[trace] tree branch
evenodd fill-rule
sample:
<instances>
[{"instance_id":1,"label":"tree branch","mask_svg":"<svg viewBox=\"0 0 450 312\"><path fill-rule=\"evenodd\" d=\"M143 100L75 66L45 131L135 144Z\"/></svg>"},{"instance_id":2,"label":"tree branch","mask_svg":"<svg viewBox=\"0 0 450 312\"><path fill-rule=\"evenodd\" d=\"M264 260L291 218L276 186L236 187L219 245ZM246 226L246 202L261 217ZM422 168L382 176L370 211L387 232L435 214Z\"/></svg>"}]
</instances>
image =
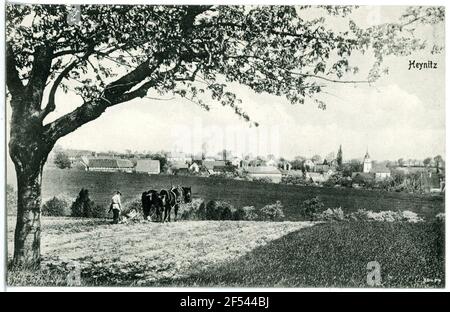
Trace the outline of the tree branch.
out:
<instances>
[{"instance_id":1,"label":"tree branch","mask_svg":"<svg viewBox=\"0 0 450 312\"><path fill-rule=\"evenodd\" d=\"M16 66L16 62L13 50L11 44L7 42L6 45L6 83L9 91L13 97L24 93L24 86L21 80Z\"/></svg>"},{"instance_id":2,"label":"tree branch","mask_svg":"<svg viewBox=\"0 0 450 312\"><path fill-rule=\"evenodd\" d=\"M52 60L52 56L53 52L51 47L44 45L42 45L35 48L33 55L34 59L29 80L26 86L26 91L29 97L33 97L33 101L36 109L40 110L43 92L45 88L50 73Z\"/></svg>"},{"instance_id":3,"label":"tree branch","mask_svg":"<svg viewBox=\"0 0 450 312\"><path fill-rule=\"evenodd\" d=\"M55 80L50 90L48 103L41 113L41 118L44 119L49 113L54 111L56 107L55 100L56 90L57 92L58 87L64 78L66 78L69 73L73 69L80 63L85 60L87 60L93 51L93 50L92 46L85 54L84 56L73 61L68 65L67 65L64 69L58 76Z\"/></svg>"},{"instance_id":4,"label":"tree branch","mask_svg":"<svg viewBox=\"0 0 450 312\"><path fill-rule=\"evenodd\" d=\"M158 68L162 61L161 57L151 61L146 61L132 71L111 83L106 87L102 97L94 99L85 103L73 111L44 126L44 130L45 136L50 143L56 142L56 140L65 135L72 132L84 124L97 118L109 107L128 101L138 97L144 97L149 89L155 85L156 81L150 80L139 87L135 90L129 91L134 87L143 81L153 73Z\"/></svg>"},{"instance_id":5,"label":"tree branch","mask_svg":"<svg viewBox=\"0 0 450 312\"><path fill-rule=\"evenodd\" d=\"M163 53L154 54L152 58L139 65L133 70L106 86L102 96L93 100L86 102L73 111L44 126L44 136L48 143L53 144L60 138L72 132L84 124L97 118L109 107L138 98L145 97L149 89L155 86L158 82L158 78L153 78L145 82L134 90L132 89L149 77L160 67L165 57L164 51ZM189 6L186 14L181 23L182 29L188 34L191 30L196 16L210 9L213 6ZM71 69L71 63L57 79L60 83L63 78ZM175 67L164 74L173 74L179 67L182 58L180 58ZM53 93L53 97L58 84L52 86ZM53 99L50 108L55 104Z\"/></svg>"}]
</instances>

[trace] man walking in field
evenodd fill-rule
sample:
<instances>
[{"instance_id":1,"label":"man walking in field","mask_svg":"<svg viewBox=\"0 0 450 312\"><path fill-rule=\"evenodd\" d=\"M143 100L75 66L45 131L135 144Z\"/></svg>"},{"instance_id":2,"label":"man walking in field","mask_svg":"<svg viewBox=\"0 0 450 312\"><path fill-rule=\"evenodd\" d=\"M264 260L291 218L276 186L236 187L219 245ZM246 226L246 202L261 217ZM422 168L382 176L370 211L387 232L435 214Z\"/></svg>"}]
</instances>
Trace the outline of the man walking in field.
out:
<instances>
[{"instance_id":1,"label":"man walking in field","mask_svg":"<svg viewBox=\"0 0 450 312\"><path fill-rule=\"evenodd\" d=\"M119 223L120 212L122 207L121 206L121 195L120 191L117 191L112 198L109 213L112 209L113 215L113 222L111 223L115 224Z\"/></svg>"}]
</instances>

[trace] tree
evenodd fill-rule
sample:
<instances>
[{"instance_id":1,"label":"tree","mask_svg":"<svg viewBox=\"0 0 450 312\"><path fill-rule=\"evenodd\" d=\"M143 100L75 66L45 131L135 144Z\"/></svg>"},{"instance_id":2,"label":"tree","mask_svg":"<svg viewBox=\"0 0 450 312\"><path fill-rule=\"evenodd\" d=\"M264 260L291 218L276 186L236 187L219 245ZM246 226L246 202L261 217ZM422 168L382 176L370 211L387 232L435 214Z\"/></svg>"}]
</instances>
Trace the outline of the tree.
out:
<instances>
[{"instance_id":1,"label":"tree","mask_svg":"<svg viewBox=\"0 0 450 312\"><path fill-rule=\"evenodd\" d=\"M82 188L79 193L76 199L71 206L71 217L82 217L86 218L99 217L105 217L105 210L100 207L95 205L95 203L90 198L88 189Z\"/></svg>"},{"instance_id":2,"label":"tree","mask_svg":"<svg viewBox=\"0 0 450 312\"><path fill-rule=\"evenodd\" d=\"M55 156L54 163L58 168L63 169L67 168L71 168L71 162L69 158L66 153L62 152L58 152Z\"/></svg>"},{"instance_id":3,"label":"tree","mask_svg":"<svg viewBox=\"0 0 450 312\"><path fill-rule=\"evenodd\" d=\"M326 159L328 164L332 164L332 163L336 158L335 154L333 153L335 152L330 152L330 153L326 155L325 159Z\"/></svg>"},{"instance_id":4,"label":"tree","mask_svg":"<svg viewBox=\"0 0 450 312\"><path fill-rule=\"evenodd\" d=\"M260 93L264 92L286 97L291 103L304 103L307 98L324 110L327 105L316 96L330 83L367 83L375 81L383 72L381 65L386 55L406 55L414 50L426 48L423 41L415 37L413 29L418 23L438 23L444 19L444 7L416 7L408 9L399 22L362 29L350 20L348 29L342 32L330 29L325 17L329 14L349 19L353 7L337 6L322 6L324 16L312 19L302 19L311 8L307 6L204 6L86 5L80 6L79 21L69 19L76 7L61 5L30 5L9 3L6 7L6 81L11 112L9 151L17 173L18 195L18 207L14 247L14 264L38 264L40 259L40 214L42 169L51 150L58 140L87 123L96 119L110 107L139 98L154 99L147 96L149 89L158 94L174 94L209 110L204 98L210 98L231 109L244 120L253 122L240 105L241 101L226 85L231 82L243 84ZM346 79L358 70L349 58L355 52L375 55L373 67L363 80ZM71 112L55 118L48 118L61 103L56 100L65 93L77 94L83 103Z\"/></svg>"},{"instance_id":5,"label":"tree","mask_svg":"<svg viewBox=\"0 0 450 312\"><path fill-rule=\"evenodd\" d=\"M429 167L431 163L432 160L431 157L428 157L424 159L423 162L423 163L425 167Z\"/></svg>"},{"instance_id":6,"label":"tree","mask_svg":"<svg viewBox=\"0 0 450 312\"><path fill-rule=\"evenodd\" d=\"M161 152L157 153L154 153L149 155L149 158L154 160L158 160L160 163L160 167L163 172L167 171L168 166L167 155Z\"/></svg>"},{"instance_id":7,"label":"tree","mask_svg":"<svg viewBox=\"0 0 450 312\"><path fill-rule=\"evenodd\" d=\"M402 158L400 158L396 161L398 162L398 166L403 167L404 165L404 159Z\"/></svg>"},{"instance_id":8,"label":"tree","mask_svg":"<svg viewBox=\"0 0 450 312\"><path fill-rule=\"evenodd\" d=\"M290 162L293 170L303 170L303 165L305 162L305 157L300 156L296 156L294 160Z\"/></svg>"},{"instance_id":9,"label":"tree","mask_svg":"<svg viewBox=\"0 0 450 312\"><path fill-rule=\"evenodd\" d=\"M353 159L341 167L343 167L342 175L345 177L351 177L353 173L362 172L363 170L363 166L361 162L357 159Z\"/></svg>"},{"instance_id":10,"label":"tree","mask_svg":"<svg viewBox=\"0 0 450 312\"><path fill-rule=\"evenodd\" d=\"M433 159L435 163L436 173L439 173L440 172L440 168L443 167L443 163L444 163L443 159L441 155L438 155L433 158Z\"/></svg>"},{"instance_id":11,"label":"tree","mask_svg":"<svg viewBox=\"0 0 450 312\"><path fill-rule=\"evenodd\" d=\"M320 164L322 161L322 159L320 155L315 155L310 159L316 164Z\"/></svg>"},{"instance_id":12,"label":"tree","mask_svg":"<svg viewBox=\"0 0 450 312\"><path fill-rule=\"evenodd\" d=\"M338 169L342 168L343 157L342 152L342 146L340 145L337 155L336 160Z\"/></svg>"}]
</instances>

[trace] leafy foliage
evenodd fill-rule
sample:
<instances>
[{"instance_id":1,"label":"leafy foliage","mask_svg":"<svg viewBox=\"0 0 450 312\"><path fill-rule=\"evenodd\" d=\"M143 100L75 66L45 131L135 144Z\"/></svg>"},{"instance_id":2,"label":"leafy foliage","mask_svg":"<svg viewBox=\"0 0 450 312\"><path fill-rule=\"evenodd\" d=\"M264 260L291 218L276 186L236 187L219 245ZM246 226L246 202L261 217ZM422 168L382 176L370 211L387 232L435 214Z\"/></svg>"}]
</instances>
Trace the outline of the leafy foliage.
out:
<instances>
[{"instance_id":1,"label":"leafy foliage","mask_svg":"<svg viewBox=\"0 0 450 312\"><path fill-rule=\"evenodd\" d=\"M227 86L233 82L246 85L259 94L263 92L286 97L291 103L303 103L307 97L324 110L327 104L315 96L330 84L336 82L365 83L374 81L386 70L382 67L383 57L390 55L407 55L416 50L426 48L425 42L414 35L414 26L418 24L437 24L444 20L444 7L413 7L407 9L399 22L379 25L364 30L351 20L351 13L358 7L344 6L212 6L81 5L79 23L69 23L67 18L71 8L65 5L7 4L6 36L8 57L12 58L18 73L18 79L27 82L36 66L48 67L46 80L53 81L47 113L54 111L54 94L58 88L65 92L74 92L82 98L85 104L73 114L79 116L90 108L102 111L107 107L139 97L144 97L151 88L159 94L172 93L195 103L208 110L210 104L206 104L205 96L231 109L245 120L251 119L240 107L241 101ZM351 57L355 52L372 53L376 60L366 79L352 81L345 78L358 72L358 67L351 63ZM349 20L349 28L343 31L332 30L327 22L327 15ZM322 17L308 19L310 11L323 10ZM94 110L91 117L78 121L82 123L92 120L98 112ZM74 125L57 134L62 135L80 125ZM11 81L7 88L17 86L17 81ZM441 49L436 43L431 50L437 52ZM52 124L57 125L66 118Z\"/></svg>"},{"instance_id":2,"label":"leafy foliage","mask_svg":"<svg viewBox=\"0 0 450 312\"><path fill-rule=\"evenodd\" d=\"M69 214L69 203L63 198L59 198L55 196L54 197L45 203L42 207L41 211L42 215L47 216L65 216Z\"/></svg>"},{"instance_id":3,"label":"leafy foliage","mask_svg":"<svg viewBox=\"0 0 450 312\"><path fill-rule=\"evenodd\" d=\"M306 179L305 179L304 175L295 175L291 174L290 176L289 174L283 176L281 182L282 184L295 185L300 185L300 186L308 185L311 183Z\"/></svg>"},{"instance_id":4,"label":"leafy foliage","mask_svg":"<svg viewBox=\"0 0 450 312\"><path fill-rule=\"evenodd\" d=\"M77 198L72 204L71 209L71 216L75 217L94 218L101 218L106 216L106 212L104 208L98 205L95 205L94 201L90 200L89 193L88 189L81 189Z\"/></svg>"},{"instance_id":5,"label":"leafy foliage","mask_svg":"<svg viewBox=\"0 0 450 312\"><path fill-rule=\"evenodd\" d=\"M206 209L204 200L199 198L195 198L195 199L188 203L184 203L180 204L180 209L178 214L179 214L181 219L184 220L205 220L206 216Z\"/></svg>"},{"instance_id":6,"label":"leafy foliage","mask_svg":"<svg viewBox=\"0 0 450 312\"><path fill-rule=\"evenodd\" d=\"M54 162L57 167L61 169L70 168L71 166L71 162L69 158L66 154L62 152L58 152L55 156Z\"/></svg>"},{"instance_id":7,"label":"leafy foliage","mask_svg":"<svg viewBox=\"0 0 450 312\"><path fill-rule=\"evenodd\" d=\"M273 180L271 178L267 177L259 177L257 178L253 178L254 183L255 182L262 183L273 183Z\"/></svg>"},{"instance_id":8,"label":"leafy foliage","mask_svg":"<svg viewBox=\"0 0 450 312\"><path fill-rule=\"evenodd\" d=\"M205 219L206 220L232 220L233 216L233 212L235 209L232 205L227 202L223 201L210 201L206 204Z\"/></svg>"},{"instance_id":9,"label":"leafy foliage","mask_svg":"<svg viewBox=\"0 0 450 312\"><path fill-rule=\"evenodd\" d=\"M259 219L259 217L257 209L253 206L246 206L244 207L240 207L236 209L233 214L233 219L236 220L255 221Z\"/></svg>"},{"instance_id":10,"label":"leafy foliage","mask_svg":"<svg viewBox=\"0 0 450 312\"><path fill-rule=\"evenodd\" d=\"M280 201L276 201L276 203L264 206L259 212L258 214L259 214L260 219L264 220L275 221L281 221L283 220L285 216L283 211L283 207Z\"/></svg>"},{"instance_id":11,"label":"leafy foliage","mask_svg":"<svg viewBox=\"0 0 450 312\"><path fill-rule=\"evenodd\" d=\"M316 220L325 221L343 221L345 217L344 213L341 207L337 207L339 208L329 208L321 212L314 215L314 219Z\"/></svg>"},{"instance_id":12,"label":"leafy foliage","mask_svg":"<svg viewBox=\"0 0 450 312\"><path fill-rule=\"evenodd\" d=\"M315 215L319 213L323 210L324 206L324 204L320 199L320 198L316 196L316 197L309 199L306 200L302 202L299 209L300 211L299 213L301 217L305 220L310 220L310 221L314 220Z\"/></svg>"}]
</instances>

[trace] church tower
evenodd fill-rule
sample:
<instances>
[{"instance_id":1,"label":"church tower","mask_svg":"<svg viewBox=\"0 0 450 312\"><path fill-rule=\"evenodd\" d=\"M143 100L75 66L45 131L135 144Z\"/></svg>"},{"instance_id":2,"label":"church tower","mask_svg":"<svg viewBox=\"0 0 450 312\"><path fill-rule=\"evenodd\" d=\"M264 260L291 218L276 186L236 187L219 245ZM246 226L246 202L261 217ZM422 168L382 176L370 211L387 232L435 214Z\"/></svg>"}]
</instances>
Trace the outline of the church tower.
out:
<instances>
[{"instance_id":1,"label":"church tower","mask_svg":"<svg viewBox=\"0 0 450 312\"><path fill-rule=\"evenodd\" d=\"M372 162L369 154L367 149L365 156L364 155L363 166L363 172L365 173L369 173L371 171L372 167Z\"/></svg>"}]
</instances>

